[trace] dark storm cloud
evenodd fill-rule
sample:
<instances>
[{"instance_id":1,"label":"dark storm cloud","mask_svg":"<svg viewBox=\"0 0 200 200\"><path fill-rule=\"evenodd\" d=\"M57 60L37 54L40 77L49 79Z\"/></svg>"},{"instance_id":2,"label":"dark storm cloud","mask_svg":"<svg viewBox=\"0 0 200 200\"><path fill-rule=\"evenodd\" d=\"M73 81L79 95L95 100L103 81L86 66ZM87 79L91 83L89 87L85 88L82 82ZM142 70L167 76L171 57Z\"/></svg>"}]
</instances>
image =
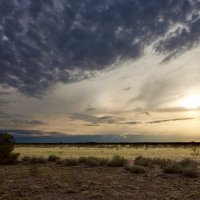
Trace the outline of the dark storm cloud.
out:
<instances>
[{"instance_id":1,"label":"dark storm cloud","mask_svg":"<svg viewBox=\"0 0 200 200\"><path fill-rule=\"evenodd\" d=\"M0 110L0 128L3 127L27 127L32 126L30 127L34 126L45 125L45 123L39 120L34 120L32 119L28 116L23 115L13 114L12 115L4 112Z\"/></svg>"},{"instance_id":2,"label":"dark storm cloud","mask_svg":"<svg viewBox=\"0 0 200 200\"><path fill-rule=\"evenodd\" d=\"M26 130L20 129L22 130L16 129L18 130L13 129L11 130L7 129L6 131L14 135L15 136L21 137L25 136L30 137L35 137L35 136L39 137L46 136L46 135L54 137L67 135L68 134L64 134L59 132L48 132L37 130Z\"/></svg>"},{"instance_id":3,"label":"dark storm cloud","mask_svg":"<svg viewBox=\"0 0 200 200\"><path fill-rule=\"evenodd\" d=\"M159 38L154 47L157 52L169 54L173 52L179 53L195 45L199 41L200 31L200 16L198 11L200 7L200 2L196 1L182 0L165 0L167 1L153 0L149 1L143 0L85 0L87 1L61 0L25 0L2 0L0 3L0 84L7 85L16 88L21 92L27 95L38 96L44 92L47 88L57 82L63 82L68 83L74 81L78 81L92 76L95 71L102 70L108 67L117 60L135 59L142 55L144 47ZM179 24L179 27L171 34L165 35L172 26Z\"/></svg>"},{"instance_id":4,"label":"dark storm cloud","mask_svg":"<svg viewBox=\"0 0 200 200\"><path fill-rule=\"evenodd\" d=\"M170 119L164 120L160 120L148 122L146 123L150 124L163 123L177 121L189 120L193 120L195 118L177 118L175 119Z\"/></svg>"}]
</instances>

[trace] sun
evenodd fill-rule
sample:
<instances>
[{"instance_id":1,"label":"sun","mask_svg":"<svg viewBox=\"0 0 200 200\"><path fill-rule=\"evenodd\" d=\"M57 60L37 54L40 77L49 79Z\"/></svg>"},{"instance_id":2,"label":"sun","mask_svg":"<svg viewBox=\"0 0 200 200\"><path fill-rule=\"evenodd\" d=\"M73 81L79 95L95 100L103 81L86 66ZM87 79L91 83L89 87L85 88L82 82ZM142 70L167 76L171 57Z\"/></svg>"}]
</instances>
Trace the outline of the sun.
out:
<instances>
[{"instance_id":1,"label":"sun","mask_svg":"<svg viewBox=\"0 0 200 200\"><path fill-rule=\"evenodd\" d=\"M182 100L182 106L189 109L198 109L196 108L200 107L200 96L189 96L187 97Z\"/></svg>"}]
</instances>

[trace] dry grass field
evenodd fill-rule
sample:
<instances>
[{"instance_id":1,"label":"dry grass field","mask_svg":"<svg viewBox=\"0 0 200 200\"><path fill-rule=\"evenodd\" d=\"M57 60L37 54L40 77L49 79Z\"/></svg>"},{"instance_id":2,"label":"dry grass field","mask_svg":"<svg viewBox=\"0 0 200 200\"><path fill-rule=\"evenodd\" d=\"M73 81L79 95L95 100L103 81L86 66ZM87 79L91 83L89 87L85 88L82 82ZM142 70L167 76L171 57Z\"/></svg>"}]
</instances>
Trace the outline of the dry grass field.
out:
<instances>
[{"instance_id":1,"label":"dry grass field","mask_svg":"<svg viewBox=\"0 0 200 200\"><path fill-rule=\"evenodd\" d=\"M0 200L82 200L138 200L167 200L171 199L184 200L198 200L200 196L199 147L163 147L152 147L142 146L138 147L110 146L77 146L55 145L51 146L39 145L16 145L15 152L20 152L20 158L21 162L14 165L0 165ZM107 164L97 165L95 157L106 164L107 160L112 160L113 155L118 155L122 156L128 160L128 164L121 166L115 166ZM93 156L92 162L85 163L79 161L82 156L86 157ZM59 156L62 159L53 162L48 160L49 155ZM180 165L182 159L186 157L196 161L190 161L189 165L185 162ZM172 163L169 162L164 169L160 166L166 162L166 159L171 159ZM40 158L33 160L25 160L23 156L31 158ZM138 156L143 156L142 159L137 160ZM157 160L154 158L161 158L163 159ZM154 162L153 165L148 162ZM108 158L104 160L101 158ZM134 167L127 167L128 165Z\"/></svg>"},{"instance_id":2,"label":"dry grass field","mask_svg":"<svg viewBox=\"0 0 200 200\"><path fill-rule=\"evenodd\" d=\"M101 147L101 145L97 146L85 146L57 145L50 145L46 146L40 145L16 145L15 152L19 152L21 158L24 156L40 156L47 157L50 155L56 155L62 158L73 157L77 158L83 156L91 156L109 158L113 157L115 155L119 155L123 156L128 159L133 159L138 156L166 158L175 160L179 160L188 157L196 160L200 160L200 148L192 146L186 147L181 146L177 147L169 146L170 147L162 146L158 147L150 146L152 147L146 146L141 146L137 147L133 146L134 147L116 145L110 146L104 145L106 146Z\"/></svg>"}]
</instances>

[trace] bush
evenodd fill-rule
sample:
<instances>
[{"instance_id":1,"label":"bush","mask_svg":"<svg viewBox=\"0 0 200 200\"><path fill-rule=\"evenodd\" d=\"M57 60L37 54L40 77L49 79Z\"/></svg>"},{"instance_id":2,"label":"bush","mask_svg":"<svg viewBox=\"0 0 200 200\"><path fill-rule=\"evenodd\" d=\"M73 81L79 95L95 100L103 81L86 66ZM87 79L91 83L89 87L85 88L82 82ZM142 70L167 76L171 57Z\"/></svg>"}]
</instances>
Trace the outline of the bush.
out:
<instances>
[{"instance_id":1,"label":"bush","mask_svg":"<svg viewBox=\"0 0 200 200\"><path fill-rule=\"evenodd\" d=\"M24 162L28 162L30 159L30 157L29 156L25 156L21 159L23 163Z\"/></svg>"},{"instance_id":2,"label":"bush","mask_svg":"<svg viewBox=\"0 0 200 200\"><path fill-rule=\"evenodd\" d=\"M127 160L122 156L117 155L115 156L109 161L108 166L113 167L120 167L125 166L126 163L127 165Z\"/></svg>"},{"instance_id":3,"label":"bush","mask_svg":"<svg viewBox=\"0 0 200 200\"><path fill-rule=\"evenodd\" d=\"M172 161L167 164L166 165L163 169L164 172L166 173L173 174L177 174L182 173L183 169L183 168L178 162Z\"/></svg>"},{"instance_id":4,"label":"bush","mask_svg":"<svg viewBox=\"0 0 200 200\"><path fill-rule=\"evenodd\" d=\"M178 163L182 166L185 167L191 166L189 167L197 167L198 165L199 164L195 161L190 159L191 158L186 158L182 160Z\"/></svg>"},{"instance_id":5,"label":"bush","mask_svg":"<svg viewBox=\"0 0 200 200\"><path fill-rule=\"evenodd\" d=\"M88 157L85 164L88 166L92 167L95 166L99 166L99 159L95 157Z\"/></svg>"},{"instance_id":6,"label":"bush","mask_svg":"<svg viewBox=\"0 0 200 200\"><path fill-rule=\"evenodd\" d=\"M145 169L143 167L139 166L129 166L125 168L127 170L131 172L132 173L141 174L145 173Z\"/></svg>"},{"instance_id":7,"label":"bush","mask_svg":"<svg viewBox=\"0 0 200 200\"><path fill-rule=\"evenodd\" d=\"M109 159L105 158L92 157L92 156L90 157L80 157L78 160L78 162L86 165L91 167L94 166L107 166L109 163Z\"/></svg>"},{"instance_id":8,"label":"bush","mask_svg":"<svg viewBox=\"0 0 200 200\"><path fill-rule=\"evenodd\" d=\"M167 164L171 163L171 160L167 159L157 158L152 158L151 160L152 164L161 166L161 168L165 167Z\"/></svg>"},{"instance_id":9,"label":"bush","mask_svg":"<svg viewBox=\"0 0 200 200\"><path fill-rule=\"evenodd\" d=\"M152 167L152 163L153 164L151 159L150 158L146 158L141 156L139 156L135 158L134 163L136 165L137 165L145 167Z\"/></svg>"},{"instance_id":10,"label":"bush","mask_svg":"<svg viewBox=\"0 0 200 200\"><path fill-rule=\"evenodd\" d=\"M88 157L80 157L78 160L79 163L86 164L88 159Z\"/></svg>"},{"instance_id":11,"label":"bush","mask_svg":"<svg viewBox=\"0 0 200 200\"><path fill-rule=\"evenodd\" d=\"M16 163L19 155L19 153L12 153L12 152L14 149L15 141L12 135L9 134L5 132L4 133L0 133L0 164L12 164Z\"/></svg>"},{"instance_id":12,"label":"bush","mask_svg":"<svg viewBox=\"0 0 200 200\"><path fill-rule=\"evenodd\" d=\"M99 158L99 166L108 166L110 161L109 159L105 158Z\"/></svg>"},{"instance_id":13,"label":"bush","mask_svg":"<svg viewBox=\"0 0 200 200\"><path fill-rule=\"evenodd\" d=\"M47 162L47 161L48 160L43 157L31 156L33 157L25 156L22 158L22 161L28 164L43 164Z\"/></svg>"},{"instance_id":14,"label":"bush","mask_svg":"<svg viewBox=\"0 0 200 200\"><path fill-rule=\"evenodd\" d=\"M49 155L48 160L50 162L55 162L61 158L55 155Z\"/></svg>"}]
</instances>

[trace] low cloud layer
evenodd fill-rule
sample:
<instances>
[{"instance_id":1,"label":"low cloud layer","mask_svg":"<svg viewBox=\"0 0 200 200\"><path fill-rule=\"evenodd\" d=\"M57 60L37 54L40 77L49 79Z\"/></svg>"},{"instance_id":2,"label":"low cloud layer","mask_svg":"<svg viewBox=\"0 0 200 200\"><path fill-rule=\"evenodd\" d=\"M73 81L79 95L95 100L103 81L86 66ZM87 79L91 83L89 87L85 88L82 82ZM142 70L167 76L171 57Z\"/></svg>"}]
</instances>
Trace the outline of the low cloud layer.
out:
<instances>
[{"instance_id":1,"label":"low cloud layer","mask_svg":"<svg viewBox=\"0 0 200 200\"><path fill-rule=\"evenodd\" d=\"M6 130L7 128L8 127L13 128L22 127L26 128L33 127L41 125L45 125L45 123L39 120L31 119L31 117L22 115L15 114L11 114L13 115L0 111L0 126L3 130L3 126Z\"/></svg>"}]
</instances>

